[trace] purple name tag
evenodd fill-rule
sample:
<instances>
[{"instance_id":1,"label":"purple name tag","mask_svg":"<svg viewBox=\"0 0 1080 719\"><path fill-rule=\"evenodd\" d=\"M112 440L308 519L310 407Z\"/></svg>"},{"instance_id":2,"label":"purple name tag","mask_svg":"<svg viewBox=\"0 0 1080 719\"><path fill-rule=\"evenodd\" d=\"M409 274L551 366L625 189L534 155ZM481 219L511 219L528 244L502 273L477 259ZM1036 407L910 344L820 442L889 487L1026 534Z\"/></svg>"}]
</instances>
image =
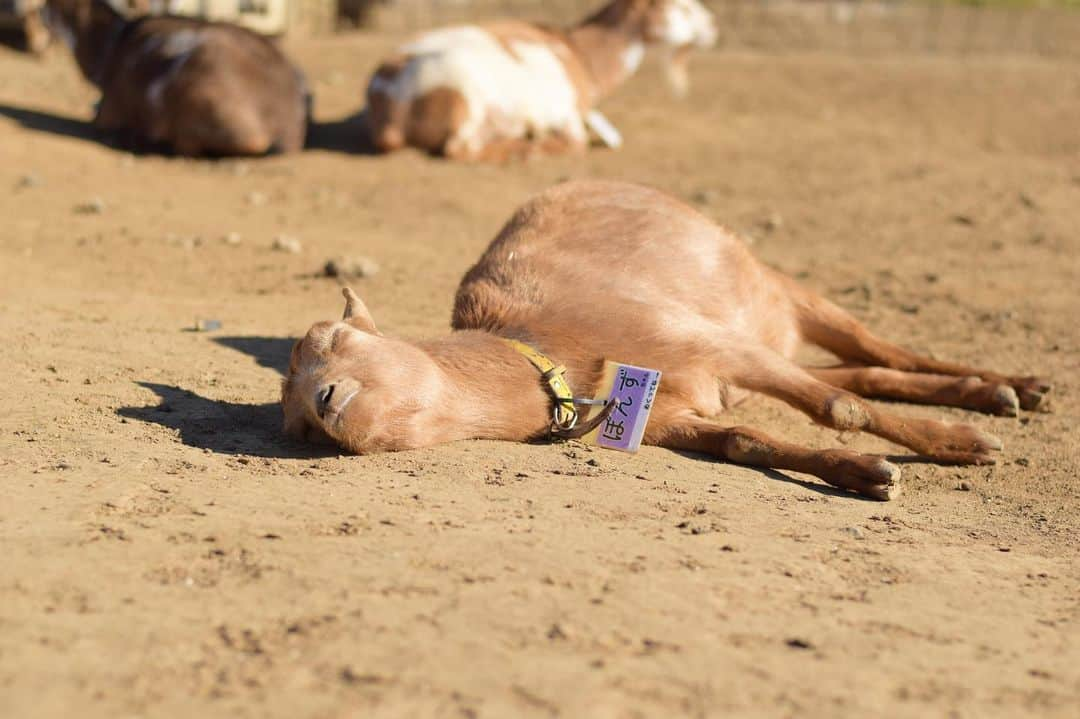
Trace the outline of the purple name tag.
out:
<instances>
[{"instance_id":1,"label":"purple name tag","mask_svg":"<svg viewBox=\"0 0 1080 719\"><path fill-rule=\"evenodd\" d=\"M608 401L618 400L619 405L597 429L596 442L598 446L632 453L638 451L659 386L661 371L617 363L609 363L607 374L612 382Z\"/></svg>"}]
</instances>

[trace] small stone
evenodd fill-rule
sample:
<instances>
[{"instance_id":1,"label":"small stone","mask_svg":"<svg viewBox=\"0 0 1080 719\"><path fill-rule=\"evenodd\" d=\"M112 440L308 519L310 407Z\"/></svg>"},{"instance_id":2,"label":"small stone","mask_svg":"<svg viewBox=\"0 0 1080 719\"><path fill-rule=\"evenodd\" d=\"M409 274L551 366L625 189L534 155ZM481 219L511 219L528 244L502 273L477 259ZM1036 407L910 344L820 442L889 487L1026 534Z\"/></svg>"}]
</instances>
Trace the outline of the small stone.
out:
<instances>
[{"instance_id":1,"label":"small stone","mask_svg":"<svg viewBox=\"0 0 1080 719\"><path fill-rule=\"evenodd\" d=\"M694 192L691 199L697 204L702 205L712 205L717 198L716 192L706 189L705 189Z\"/></svg>"},{"instance_id":2,"label":"small stone","mask_svg":"<svg viewBox=\"0 0 1080 719\"><path fill-rule=\"evenodd\" d=\"M297 238L287 235L279 235L273 240L272 247L273 250L287 252L293 254L299 254L302 250L301 242Z\"/></svg>"},{"instance_id":3,"label":"small stone","mask_svg":"<svg viewBox=\"0 0 1080 719\"><path fill-rule=\"evenodd\" d=\"M862 539L864 535L861 529L857 527L853 526L844 527L842 530L840 530L856 539Z\"/></svg>"},{"instance_id":4,"label":"small stone","mask_svg":"<svg viewBox=\"0 0 1080 719\"><path fill-rule=\"evenodd\" d=\"M242 240L242 236L237 232L230 232L223 236L222 240L224 244L231 246L237 246L241 244Z\"/></svg>"},{"instance_id":5,"label":"small stone","mask_svg":"<svg viewBox=\"0 0 1080 719\"><path fill-rule=\"evenodd\" d=\"M269 198L265 193L258 191L250 191L245 197L248 204L257 207L265 206L269 202Z\"/></svg>"},{"instance_id":6,"label":"small stone","mask_svg":"<svg viewBox=\"0 0 1080 719\"><path fill-rule=\"evenodd\" d=\"M211 332L222 328L222 321L211 319L196 319L194 327L194 331L199 332Z\"/></svg>"},{"instance_id":7,"label":"small stone","mask_svg":"<svg viewBox=\"0 0 1080 719\"><path fill-rule=\"evenodd\" d=\"M1027 467L1030 465L1030 460L1025 457L1020 457L1015 460L1015 464L1020 466Z\"/></svg>"},{"instance_id":8,"label":"small stone","mask_svg":"<svg viewBox=\"0 0 1080 719\"><path fill-rule=\"evenodd\" d=\"M783 227L784 222L782 216L776 212L772 212L760 222L760 225L763 230L769 233L775 232Z\"/></svg>"},{"instance_id":9,"label":"small stone","mask_svg":"<svg viewBox=\"0 0 1080 719\"><path fill-rule=\"evenodd\" d=\"M800 638L790 638L784 641L788 647L795 649L806 650L813 648L812 643L807 640Z\"/></svg>"},{"instance_id":10,"label":"small stone","mask_svg":"<svg viewBox=\"0 0 1080 719\"><path fill-rule=\"evenodd\" d=\"M957 484L956 490L961 491L967 492L972 490L972 486L970 482L962 481Z\"/></svg>"},{"instance_id":11,"label":"small stone","mask_svg":"<svg viewBox=\"0 0 1080 719\"><path fill-rule=\"evenodd\" d=\"M194 250L197 246L201 244L201 238L197 237L177 235L173 233L168 233L165 237L166 242L173 245L189 251Z\"/></svg>"},{"instance_id":12,"label":"small stone","mask_svg":"<svg viewBox=\"0 0 1080 719\"><path fill-rule=\"evenodd\" d=\"M28 189L40 186L42 183L41 177L35 173L28 173L20 176L16 183L16 189Z\"/></svg>"},{"instance_id":13,"label":"small stone","mask_svg":"<svg viewBox=\"0 0 1080 719\"><path fill-rule=\"evenodd\" d=\"M75 211L80 214L103 214L106 208L106 204L103 199L99 197L95 197L85 203L76 206Z\"/></svg>"},{"instance_id":14,"label":"small stone","mask_svg":"<svg viewBox=\"0 0 1080 719\"><path fill-rule=\"evenodd\" d=\"M340 256L328 260L324 265L323 274L327 277L357 279L371 277L378 273L380 269L379 265L372 259L361 256L354 257Z\"/></svg>"}]
</instances>

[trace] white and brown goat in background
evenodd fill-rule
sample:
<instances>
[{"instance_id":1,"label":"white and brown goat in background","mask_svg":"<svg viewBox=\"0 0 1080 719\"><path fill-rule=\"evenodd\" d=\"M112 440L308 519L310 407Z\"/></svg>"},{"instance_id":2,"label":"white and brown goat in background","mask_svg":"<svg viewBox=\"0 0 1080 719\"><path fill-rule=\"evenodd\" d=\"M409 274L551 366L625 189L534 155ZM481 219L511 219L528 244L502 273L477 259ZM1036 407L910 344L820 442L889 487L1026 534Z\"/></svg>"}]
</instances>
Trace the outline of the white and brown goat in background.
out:
<instances>
[{"instance_id":1,"label":"white and brown goat in background","mask_svg":"<svg viewBox=\"0 0 1080 719\"><path fill-rule=\"evenodd\" d=\"M647 444L705 453L743 464L804 472L871 498L890 499L898 493L899 468L883 458L843 449L812 450L784 442L747 427L727 427L717 421L726 408L757 392L783 400L825 426L844 431L868 431L942 463L989 464L1002 443L974 426L899 416L864 401L863 396L954 406L1007 417L1039 406L1050 385L1035 377L1016 377L923 357L878 338L844 310L756 260L743 243L687 205L657 191L628 184L589 181L556 186L519 209L459 286L453 317L453 333L442 339L412 342L384 337L351 289L343 322L319 322L295 345L282 394L286 431L294 436L333 441L355 453L403 450L468 438L528 441L546 437L551 424L553 399L532 363L502 339L521 340L565 366L570 387L581 397L595 396L605 359L662 370L663 377L644 440ZM805 368L791 360L802 341L827 349L843 362L834 368Z\"/></svg>"},{"instance_id":2,"label":"white and brown goat in background","mask_svg":"<svg viewBox=\"0 0 1080 719\"><path fill-rule=\"evenodd\" d=\"M366 124L375 147L384 152L410 146L454 159L496 161L529 154L580 151L587 146L589 128L610 146L621 146L621 135L594 107L639 68L647 46L658 45L667 49L669 77L677 90L684 93L687 85L685 62L690 48L712 46L717 34L712 14L696 0L613 0L577 26L564 31L515 19L426 31L401 48L377 69L367 89Z\"/></svg>"}]
</instances>

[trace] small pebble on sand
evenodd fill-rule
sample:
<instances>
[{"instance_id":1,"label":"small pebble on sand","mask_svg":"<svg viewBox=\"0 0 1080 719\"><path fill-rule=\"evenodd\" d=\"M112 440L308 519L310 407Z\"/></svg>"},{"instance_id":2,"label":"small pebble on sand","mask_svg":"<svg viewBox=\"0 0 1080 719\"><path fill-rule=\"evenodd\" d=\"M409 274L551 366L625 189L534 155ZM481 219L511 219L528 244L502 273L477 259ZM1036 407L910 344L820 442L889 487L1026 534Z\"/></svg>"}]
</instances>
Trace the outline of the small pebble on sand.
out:
<instances>
[{"instance_id":1,"label":"small pebble on sand","mask_svg":"<svg viewBox=\"0 0 1080 719\"><path fill-rule=\"evenodd\" d=\"M20 176L16 183L16 189L27 189L39 186L42 184L42 180L40 176L35 173L27 173Z\"/></svg>"},{"instance_id":2,"label":"small pebble on sand","mask_svg":"<svg viewBox=\"0 0 1080 719\"><path fill-rule=\"evenodd\" d=\"M783 217L777 212L772 212L762 220L761 219L760 226L765 232L772 233L782 228L784 224Z\"/></svg>"},{"instance_id":3,"label":"small pebble on sand","mask_svg":"<svg viewBox=\"0 0 1080 719\"><path fill-rule=\"evenodd\" d=\"M200 332L208 332L217 330L222 327L222 321L211 319L201 319L196 319L193 331Z\"/></svg>"},{"instance_id":4,"label":"small pebble on sand","mask_svg":"<svg viewBox=\"0 0 1080 719\"><path fill-rule=\"evenodd\" d=\"M268 196L264 193L259 191L251 191L246 196L247 203L256 207L260 207L268 204L269 200Z\"/></svg>"},{"instance_id":5,"label":"small pebble on sand","mask_svg":"<svg viewBox=\"0 0 1080 719\"><path fill-rule=\"evenodd\" d=\"M715 191L707 189L702 189L693 193L692 198L693 202L699 205L712 205L717 199L717 194Z\"/></svg>"},{"instance_id":6,"label":"small pebble on sand","mask_svg":"<svg viewBox=\"0 0 1080 719\"><path fill-rule=\"evenodd\" d=\"M195 320L194 330L198 333L211 333L216 329L221 329L221 320Z\"/></svg>"},{"instance_id":7,"label":"small pebble on sand","mask_svg":"<svg viewBox=\"0 0 1080 719\"><path fill-rule=\"evenodd\" d=\"M77 205L75 211L80 214L103 214L106 208L106 204L103 199L99 197L95 197L87 202Z\"/></svg>"},{"instance_id":8,"label":"small pebble on sand","mask_svg":"<svg viewBox=\"0 0 1080 719\"><path fill-rule=\"evenodd\" d=\"M360 279L374 276L380 269L379 265L372 259L361 256L340 256L327 260L324 266L323 273L326 277Z\"/></svg>"},{"instance_id":9,"label":"small pebble on sand","mask_svg":"<svg viewBox=\"0 0 1080 719\"><path fill-rule=\"evenodd\" d=\"M302 250L302 245L298 238L287 235L278 235L273 241L271 246L273 250L278 251L287 252L293 254L299 254Z\"/></svg>"}]
</instances>

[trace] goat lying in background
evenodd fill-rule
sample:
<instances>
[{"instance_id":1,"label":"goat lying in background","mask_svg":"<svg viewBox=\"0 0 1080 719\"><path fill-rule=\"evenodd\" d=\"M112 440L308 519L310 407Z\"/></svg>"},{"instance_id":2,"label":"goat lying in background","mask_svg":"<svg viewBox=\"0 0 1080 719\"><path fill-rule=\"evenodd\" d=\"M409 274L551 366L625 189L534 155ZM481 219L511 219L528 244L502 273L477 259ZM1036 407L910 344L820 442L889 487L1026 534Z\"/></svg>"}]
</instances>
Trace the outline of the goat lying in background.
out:
<instances>
[{"instance_id":1,"label":"goat lying in background","mask_svg":"<svg viewBox=\"0 0 1080 719\"><path fill-rule=\"evenodd\" d=\"M896 496L900 470L885 459L842 449L809 450L744 427L724 427L713 419L754 391L785 401L823 425L842 431L868 431L942 463L989 464L1001 442L972 426L897 416L865 402L859 395L954 406L1007 417L1038 406L1050 385L1034 377L1013 377L922 357L878 338L845 311L754 259L744 244L688 206L657 191L628 184L589 181L556 186L519 209L463 281L457 294L450 337L412 343L382 336L361 301L348 289L345 321L316 323L294 347L282 397L286 431L293 436L331 440L356 453L402 450L469 438L527 441L545 437L552 425L553 398L532 362L505 339L519 340L567 367L564 378L579 397L594 397L605 359L658 369L664 373L643 440L648 444L706 453L738 463L814 474L829 483L880 500ZM835 353L846 364L824 369L802 368L790 360L802 340Z\"/></svg>"},{"instance_id":2,"label":"goat lying in background","mask_svg":"<svg viewBox=\"0 0 1080 719\"><path fill-rule=\"evenodd\" d=\"M115 133L133 145L165 146L179 154L189 156L261 155L271 151L290 152L302 149L305 139L309 101L303 76L268 39L235 25L169 16L143 16L129 21L103 0L49 0L45 10L52 29L68 42L85 77L103 92L93 125L104 131Z\"/></svg>"},{"instance_id":3,"label":"goat lying in background","mask_svg":"<svg viewBox=\"0 0 1080 719\"><path fill-rule=\"evenodd\" d=\"M588 140L587 125L609 146L621 146L621 136L593 107L637 70L647 45L664 45L669 51L669 76L677 89L686 92L686 53L694 46L711 46L717 37L712 14L696 0L614 0L576 27L564 31L512 20L434 30L420 35L379 67L368 86L366 118L372 140L379 151L391 151L409 145L454 159L500 161L516 155L584 150Z\"/></svg>"}]
</instances>

